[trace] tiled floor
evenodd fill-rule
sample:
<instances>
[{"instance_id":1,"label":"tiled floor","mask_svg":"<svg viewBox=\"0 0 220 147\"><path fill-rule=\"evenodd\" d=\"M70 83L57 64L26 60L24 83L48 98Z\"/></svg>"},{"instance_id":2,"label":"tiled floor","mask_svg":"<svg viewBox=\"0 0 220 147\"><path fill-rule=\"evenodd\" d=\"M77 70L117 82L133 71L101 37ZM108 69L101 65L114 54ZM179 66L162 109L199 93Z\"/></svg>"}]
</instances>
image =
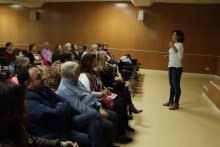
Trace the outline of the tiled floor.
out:
<instances>
[{"instance_id":1,"label":"tiled floor","mask_svg":"<svg viewBox=\"0 0 220 147\"><path fill-rule=\"evenodd\" d=\"M128 133L128 136L132 137L135 140L131 143L127 144L118 144L119 146L124 147L220 147L220 113L215 110L207 101L202 95L202 85L206 83L213 77L211 76L204 76L192 74L183 73L182 79L181 81L182 93L180 101L180 109L173 111L167 109L169 108L161 105L168 100L169 92L169 86L168 79L166 71L162 72L142 70L141 75L137 84L138 90L137 94L132 98L135 105L138 109L143 109L143 112L140 114L134 115L134 120L129 121L131 126L136 129L135 133Z\"/></svg>"}]
</instances>

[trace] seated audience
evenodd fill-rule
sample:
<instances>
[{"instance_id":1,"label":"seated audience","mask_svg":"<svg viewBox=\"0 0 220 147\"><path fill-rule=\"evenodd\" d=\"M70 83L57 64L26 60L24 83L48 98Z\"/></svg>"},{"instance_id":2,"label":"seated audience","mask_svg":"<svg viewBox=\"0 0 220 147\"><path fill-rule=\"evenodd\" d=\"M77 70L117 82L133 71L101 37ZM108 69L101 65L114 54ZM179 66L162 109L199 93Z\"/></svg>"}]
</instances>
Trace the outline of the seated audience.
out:
<instances>
[{"instance_id":1,"label":"seated audience","mask_svg":"<svg viewBox=\"0 0 220 147\"><path fill-rule=\"evenodd\" d=\"M102 51L105 51L109 57L113 57L113 56L109 50L108 49L108 45L109 44L105 43L103 44L102 45Z\"/></svg>"},{"instance_id":2,"label":"seated audience","mask_svg":"<svg viewBox=\"0 0 220 147\"><path fill-rule=\"evenodd\" d=\"M81 58L87 53L92 53L93 51L93 50L90 46L89 44L85 44L83 47L84 52L82 53Z\"/></svg>"},{"instance_id":3,"label":"seated audience","mask_svg":"<svg viewBox=\"0 0 220 147\"><path fill-rule=\"evenodd\" d=\"M111 94L111 92L102 85L101 79L99 75L94 69L96 66L96 55L91 53L87 53L81 58L80 65L80 73L79 79L86 88L90 91L91 91L94 96L99 99L105 108L108 109L107 105L106 105L105 101L109 102L111 100L105 100L108 98L102 98ZM114 105L114 106L111 110L117 113L118 115L118 128L119 136L123 136L126 135L126 130L130 132L134 132L135 130L129 126L128 122L127 111L127 106L126 101L122 98L118 96L113 99L110 99L113 101ZM132 139L129 140L132 141Z\"/></svg>"},{"instance_id":4,"label":"seated audience","mask_svg":"<svg viewBox=\"0 0 220 147\"><path fill-rule=\"evenodd\" d=\"M143 111L141 110L137 110L134 106L131 98L130 93L127 86L125 86L125 83L122 77L120 77L113 75L113 70L112 66L110 66L107 62L107 53L104 51L100 51L96 52L96 67L95 69L99 74L101 78L101 80L105 87L113 87L112 93L113 92L120 94L122 98L124 98L126 101L128 106L128 110L130 114L131 116L132 114L133 113L137 114Z\"/></svg>"},{"instance_id":5,"label":"seated audience","mask_svg":"<svg viewBox=\"0 0 220 147\"><path fill-rule=\"evenodd\" d=\"M61 45L57 44L56 44L54 48L54 54L53 52L52 57L51 61L52 59L52 65L55 61L59 60L59 57L60 55L63 51Z\"/></svg>"},{"instance_id":6,"label":"seated audience","mask_svg":"<svg viewBox=\"0 0 220 147\"><path fill-rule=\"evenodd\" d=\"M6 46L6 52L5 50L4 55L6 62L6 64L9 65L12 61L12 50L13 44L11 42L7 42L5 46Z\"/></svg>"},{"instance_id":7,"label":"seated audience","mask_svg":"<svg viewBox=\"0 0 220 147\"><path fill-rule=\"evenodd\" d=\"M71 61L76 62L75 57L73 54L73 50L71 44L72 43L66 43L64 47L64 52L72 54L71 55Z\"/></svg>"},{"instance_id":8,"label":"seated audience","mask_svg":"<svg viewBox=\"0 0 220 147\"><path fill-rule=\"evenodd\" d=\"M114 57L108 49L108 45L109 44L106 43L102 44L102 51L105 51L106 52L108 57L108 61L107 62L113 65L115 64L116 66L118 63L118 62L114 60Z\"/></svg>"},{"instance_id":9,"label":"seated audience","mask_svg":"<svg viewBox=\"0 0 220 147\"><path fill-rule=\"evenodd\" d=\"M58 94L63 96L69 101L71 106L76 109L79 113L87 113L91 111L98 111L102 116L103 117L102 122L104 131L104 135L106 140L106 146L112 146L114 131L115 129L116 131L115 138L117 141L119 140L127 144L128 140L127 138L118 138L117 125L117 115L116 113L109 110L104 109L101 104L95 96L93 96L91 92L83 86L83 84L78 80L79 74L80 76L78 64L77 63L68 61L61 65L61 70L62 78L57 92ZM114 123L116 128L114 129Z\"/></svg>"},{"instance_id":10,"label":"seated audience","mask_svg":"<svg viewBox=\"0 0 220 147\"><path fill-rule=\"evenodd\" d=\"M18 75L18 73L21 69L22 68L25 66L30 64L29 58L25 57L19 57L21 58L17 58L15 61L14 69L13 70L10 76L10 81L18 84L17 73Z\"/></svg>"},{"instance_id":11,"label":"seated audience","mask_svg":"<svg viewBox=\"0 0 220 147\"><path fill-rule=\"evenodd\" d=\"M56 61L52 64L50 69L49 70L48 74L46 76L45 80L45 84L50 87L53 91L56 91L58 88L61 78L62 78L61 73L61 64L67 61L71 61L71 54L67 53L61 53L59 56L59 60Z\"/></svg>"},{"instance_id":12,"label":"seated audience","mask_svg":"<svg viewBox=\"0 0 220 147\"><path fill-rule=\"evenodd\" d=\"M44 79L41 75L41 73L36 67L32 66L26 66L19 71L18 75L18 79L19 83L25 88L25 92L28 102L27 101L28 114L25 126L28 133L32 135L49 139L58 139L62 141L70 140L76 142L81 146L100 147L104 147L104 142L102 130L101 126L101 115L96 112L90 112L85 114L77 115L80 114L70 106L68 101L62 97L54 93L49 87L45 87Z\"/></svg>"},{"instance_id":13,"label":"seated audience","mask_svg":"<svg viewBox=\"0 0 220 147\"><path fill-rule=\"evenodd\" d=\"M21 49L17 48L15 48L12 52L12 62L9 64L8 69L10 73L11 73L14 68L15 60L20 57L23 57L23 54Z\"/></svg>"},{"instance_id":14,"label":"seated audience","mask_svg":"<svg viewBox=\"0 0 220 147\"><path fill-rule=\"evenodd\" d=\"M98 49L97 51L101 51L102 49L102 44L101 43L97 43Z\"/></svg>"},{"instance_id":15,"label":"seated audience","mask_svg":"<svg viewBox=\"0 0 220 147\"><path fill-rule=\"evenodd\" d=\"M98 51L98 45L94 44L91 46L91 51L92 49L94 54L95 53Z\"/></svg>"},{"instance_id":16,"label":"seated audience","mask_svg":"<svg viewBox=\"0 0 220 147\"><path fill-rule=\"evenodd\" d=\"M54 47L54 52L59 50L60 52L64 51L62 49L62 46L59 44L56 44Z\"/></svg>"},{"instance_id":17,"label":"seated audience","mask_svg":"<svg viewBox=\"0 0 220 147\"><path fill-rule=\"evenodd\" d=\"M61 142L57 140L50 140L29 135L25 132L24 123L24 119L26 118L27 114L27 100L25 94L24 88L21 85L10 82L4 81L5 82L0 81L0 135L0 146L3 147L57 147L78 147L77 143L74 143L70 141Z\"/></svg>"},{"instance_id":18,"label":"seated audience","mask_svg":"<svg viewBox=\"0 0 220 147\"><path fill-rule=\"evenodd\" d=\"M48 42L44 42L43 44L44 48L41 52L42 59L47 61L47 62L50 66L52 62L52 53L50 49L49 48L49 43Z\"/></svg>"},{"instance_id":19,"label":"seated audience","mask_svg":"<svg viewBox=\"0 0 220 147\"><path fill-rule=\"evenodd\" d=\"M36 65L37 68L41 71L43 76L45 76L48 72L48 67L44 65L44 63L41 56L36 50L36 44L33 43L29 45L29 49L28 58L30 59L30 63Z\"/></svg>"},{"instance_id":20,"label":"seated audience","mask_svg":"<svg viewBox=\"0 0 220 147\"><path fill-rule=\"evenodd\" d=\"M71 45L73 56L74 54L74 58L75 62L79 63L80 57L78 50L78 47L76 43L74 43Z\"/></svg>"}]
</instances>

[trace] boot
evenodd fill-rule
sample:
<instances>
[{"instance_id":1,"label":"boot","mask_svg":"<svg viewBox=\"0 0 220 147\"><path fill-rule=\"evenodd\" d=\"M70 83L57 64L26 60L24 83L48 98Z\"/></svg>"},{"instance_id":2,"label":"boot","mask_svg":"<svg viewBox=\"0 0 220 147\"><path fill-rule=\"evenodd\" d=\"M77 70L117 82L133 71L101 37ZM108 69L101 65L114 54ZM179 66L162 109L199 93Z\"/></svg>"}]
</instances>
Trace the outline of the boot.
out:
<instances>
[{"instance_id":1,"label":"boot","mask_svg":"<svg viewBox=\"0 0 220 147\"><path fill-rule=\"evenodd\" d=\"M116 142L121 143L129 143L133 141L133 139L128 137L119 137L116 141Z\"/></svg>"},{"instance_id":2,"label":"boot","mask_svg":"<svg viewBox=\"0 0 220 147\"><path fill-rule=\"evenodd\" d=\"M168 109L171 110L175 110L179 108L179 104L175 103Z\"/></svg>"},{"instance_id":3,"label":"boot","mask_svg":"<svg viewBox=\"0 0 220 147\"><path fill-rule=\"evenodd\" d=\"M134 113L137 114L142 112L142 110L137 110L134 106L133 104L129 104L129 113L131 116L133 112Z\"/></svg>"},{"instance_id":4,"label":"boot","mask_svg":"<svg viewBox=\"0 0 220 147\"><path fill-rule=\"evenodd\" d=\"M163 106L170 106L171 105L172 106L174 102L169 100L168 102L163 104Z\"/></svg>"},{"instance_id":5,"label":"boot","mask_svg":"<svg viewBox=\"0 0 220 147\"><path fill-rule=\"evenodd\" d=\"M128 124L125 128L128 132L135 132L135 129L131 128Z\"/></svg>"},{"instance_id":6,"label":"boot","mask_svg":"<svg viewBox=\"0 0 220 147\"><path fill-rule=\"evenodd\" d=\"M130 120L134 119L133 118L133 116L127 115L127 119Z\"/></svg>"}]
</instances>

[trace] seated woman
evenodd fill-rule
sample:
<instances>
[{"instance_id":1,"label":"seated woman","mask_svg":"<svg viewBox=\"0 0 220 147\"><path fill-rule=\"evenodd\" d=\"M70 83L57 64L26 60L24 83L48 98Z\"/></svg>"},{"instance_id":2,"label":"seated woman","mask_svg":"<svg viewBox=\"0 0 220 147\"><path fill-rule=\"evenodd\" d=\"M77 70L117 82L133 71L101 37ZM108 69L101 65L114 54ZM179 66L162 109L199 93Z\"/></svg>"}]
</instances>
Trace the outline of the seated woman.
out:
<instances>
[{"instance_id":1,"label":"seated woman","mask_svg":"<svg viewBox=\"0 0 220 147\"><path fill-rule=\"evenodd\" d=\"M75 143L69 141L63 142L61 142L57 140L49 140L32 136L28 135L25 131L24 126L24 119L26 118L27 114L27 108L26 104L27 102L24 89L21 85L10 82L4 81L5 82L0 82L0 119L0 146L3 147L32 147L36 146L45 147L62 147L60 146L67 147L77 147L79 146Z\"/></svg>"},{"instance_id":2,"label":"seated woman","mask_svg":"<svg viewBox=\"0 0 220 147\"><path fill-rule=\"evenodd\" d=\"M10 77L10 81L18 84L18 82L17 75L21 68L23 68L25 66L30 64L29 58L25 57L21 57L19 58L18 58L15 60L14 69L13 69L11 74Z\"/></svg>"},{"instance_id":3,"label":"seated woman","mask_svg":"<svg viewBox=\"0 0 220 147\"><path fill-rule=\"evenodd\" d=\"M12 72L14 68L15 60L20 57L23 57L22 50L18 48L15 48L12 52L12 62L9 64L8 69L10 73Z\"/></svg>"},{"instance_id":4,"label":"seated woman","mask_svg":"<svg viewBox=\"0 0 220 147\"><path fill-rule=\"evenodd\" d=\"M75 58L73 60L78 63L79 63L80 59L80 55L79 55L77 43L73 43L71 46L72 50L72 53L74 57L71 58Z\"/></svg>"},{"instance_id":5,"label":"seated woman","mask_svg":"<svg viewBox=\"0 0 220 147\"><path fill-rule=\"evenodd\" d=\"M103 101L101 101L102 96L106 96L110 94L111 92L103 87L100 76L99 75L94 69L96 66L96 55L92 53L87 53L81 58L79 66L81 75L80 73L79 79L82 83L88 90L92 92L92 94L98 98L102 103L104 108L109 109ZM127 106L126 101L122 98L117 96L117 97L113 99L114 106L111 110L117 113L118 115L118 128L119 136L123 136L126 135L126 130L130 132L134 132L135 130L129 126L128 122L127 113ZM132 141L132 139L127 137L128 142L125 143L127 143Z\"/></svg>"},{"instance_id":6,"label":"seated woman","mask_svg":"<svg viewBox=\"0 0 220 147\"><path fill-rule=\"evenodd\" d=\"M59 55L63 52L62 47L61 45L57 44L56 44L54 48L54 51L52 55L52 60L51 58L52 62L53 63L58 60L59 60Z\"/></svg>"},{"instance_id":7,"label":"seated woman","mask_svg":"<svg viewBox=\"0 0 220 147\"><path fill-rule=\"evenodd\" d=\"M46 77L45 80L45 84L50 87L53 91L56 91L58 88L61 78L62 78L61 73L61 64L67 61L71 61L71 54L69 53L61 53L58 58L60 59L56 61L51 65L51 69L50 67L48 74L44 77Z\"/></svg>"},{"instance_id":8,"label":"seated woman","mask_svg":"<svg viewBox=\"0 0 220 147\"><path fill-rule=\"evenodd\" d=\"M95 69L99 74L101 78L101 80L105 87L113 87L113 89L112 91L117 93L121 93L122 99L123 97L126 101L128 106L128 110L131 116L132 114L133 113L137 114L143 111L141 110L137 110L134 106L131 98L130 93L127 86L125 86L125 83L122 77L114 76L113 74L113 70L112 66L109 66L107 62L108 56L107 58L107 53L104 51L100 51L96 52L96 67Z\"/></svg>"},{"instance_id":9,"label":"seated woman","mask_svg":"<svg viewBox=\"0 0 220 147\"><path fill-rule=\"evenodd\" d=\"M29 50L28 57L30 59L30 63L36 65L37 68L41 71L43 76L44 76L46 75L48 71L48 67L44 65L44 63L41 56L36 50L36 44L32 43L34 44L30 44L29 46Z\"/></svg>"}]
</instances>

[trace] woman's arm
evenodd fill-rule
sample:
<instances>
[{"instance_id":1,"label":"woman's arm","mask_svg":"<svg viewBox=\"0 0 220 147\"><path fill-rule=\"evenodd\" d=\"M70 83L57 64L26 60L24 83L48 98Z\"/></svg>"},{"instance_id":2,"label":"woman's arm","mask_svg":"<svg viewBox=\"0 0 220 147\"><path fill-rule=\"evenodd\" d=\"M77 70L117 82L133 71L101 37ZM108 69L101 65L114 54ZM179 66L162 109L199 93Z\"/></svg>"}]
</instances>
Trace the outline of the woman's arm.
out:
<instances>
[{"instance_id":1,"label":"woman's arm","mask_svg":"<svg viewBox=\"0 0 220 147\"><path fill-rule=\"evenodd\" d=\"M90 82L88 78L85 73L81 73L79 77L79 79L82 83L88 90L92 92L93 95L98 98L102 96L102 92L95 92L91 91L90 85Z\"/></svg>"}]
</instances>

